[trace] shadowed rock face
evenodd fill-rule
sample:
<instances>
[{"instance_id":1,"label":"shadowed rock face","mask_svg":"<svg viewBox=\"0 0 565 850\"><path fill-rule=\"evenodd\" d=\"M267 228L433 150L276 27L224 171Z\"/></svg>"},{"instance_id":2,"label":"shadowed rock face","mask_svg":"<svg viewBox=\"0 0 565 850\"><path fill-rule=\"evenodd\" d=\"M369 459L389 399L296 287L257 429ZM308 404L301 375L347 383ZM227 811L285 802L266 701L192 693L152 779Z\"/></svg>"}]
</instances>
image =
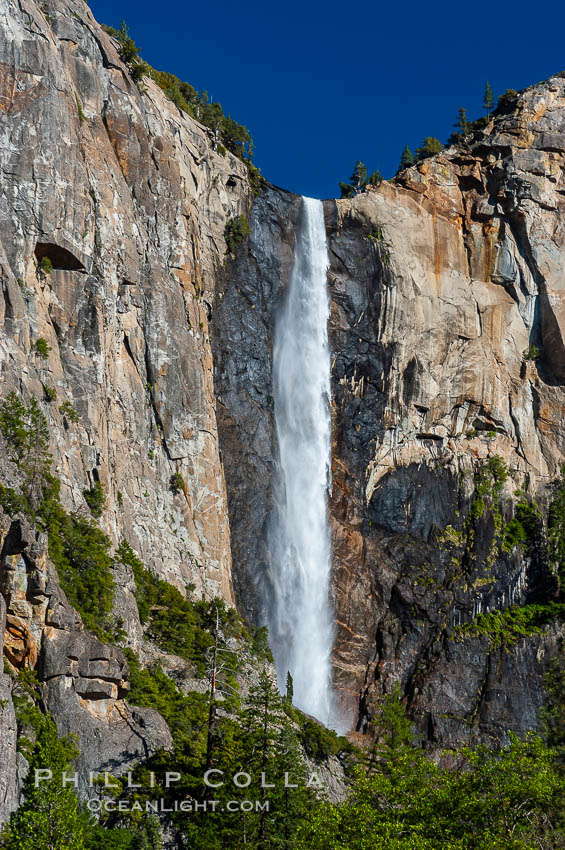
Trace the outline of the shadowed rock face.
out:
<instances>
[{"instance_id":1,"label":"shadowed rock face","mask_svg":"<svg viewBox=\"0 0 565 850\"><path fill-rule=\"evenodd\" d=\"M422 733L436 746L535 726L541 698L541 675L548 656L555 652L560 631L557 625L506 650L491 648L488 637L462 638L452 627L471 621L476 614L532 599L550 599L555 589L540 542L535 551L493 552L494 520L487 512L469 533L474 471L497 454L511 471L501 494L503 523L511 518L513 491L525 484L544 506L564 458L564 299L565 80L555 78L522 93L513 114L497 117L467 150L451 149L354 199L324 203L329 238L333 401L333 486L331 502L334 556L334 594L339 631L334 656L336 681L344 711L359 730L369 732L376 699L399 681L409 698L409 705ZM264 544L272 459L264 450L273 437L271 392L251 395L247 389L250 345L260 346L252 382L263 390L270 387L269 353L273 314L287 280L294 239L288 209L297 209L294 197L268 189L254 207L252 238L231 269L222 311L216 313L217 392L223 405L220 425L232 518L235 581L243 607L247 606L249 577L260 563L265 578ZM524 357L531 344L542 351L537 361Z\"/></svg>"}]
</instances>

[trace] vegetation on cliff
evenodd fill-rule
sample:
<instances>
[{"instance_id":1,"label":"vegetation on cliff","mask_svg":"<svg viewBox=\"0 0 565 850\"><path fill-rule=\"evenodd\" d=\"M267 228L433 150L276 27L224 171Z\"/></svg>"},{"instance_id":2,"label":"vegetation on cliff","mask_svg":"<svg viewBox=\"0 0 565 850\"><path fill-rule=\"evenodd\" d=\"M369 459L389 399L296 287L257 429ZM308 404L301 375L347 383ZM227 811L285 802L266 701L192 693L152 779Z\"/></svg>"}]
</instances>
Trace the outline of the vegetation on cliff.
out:
<instances>
[{"instance_id":1,"label":"vegetation on cliff","mask_svg":"<svg viewBox=\"0 0 565 850\"><path fill-rule=\"evenodd\" d=\"M215 147L220 154L226 149L246 162L251 163L253 152L253 141L248 129L232 119L230 115L225 115L219 102L211 102L206 91L200 93L189 83L182 81L173 74L155 69L141 59L140 50L130 36L124 20L119 29L109 26L104 26L105 31L118 41L121 58L128 67L135 82L140 85L144 76L151 77L177 107L196 119L213 131L215 138Z\"/></svg>"},{"instance_id":2,"label":"vegetation on cliff","mask_svg":"<svg viewBox=\"0 0 565 850\"><path fill-rule=\"evenodd\" d=\"M303 850L386 850L496 850L532 850L536 848L565 846L563 830L565 778L556 757L556 751L538 735L532 734L522 741L510 733L507 745L497 748L465 748L451 755L458 765L457 769L447 769L432 762L418 746L397 692L384 701L378 720L379 739L368 765L359 769L347 800L341 806L320 800L307 820L301 825L297 846Z\"/></svg>"}]
</instances>

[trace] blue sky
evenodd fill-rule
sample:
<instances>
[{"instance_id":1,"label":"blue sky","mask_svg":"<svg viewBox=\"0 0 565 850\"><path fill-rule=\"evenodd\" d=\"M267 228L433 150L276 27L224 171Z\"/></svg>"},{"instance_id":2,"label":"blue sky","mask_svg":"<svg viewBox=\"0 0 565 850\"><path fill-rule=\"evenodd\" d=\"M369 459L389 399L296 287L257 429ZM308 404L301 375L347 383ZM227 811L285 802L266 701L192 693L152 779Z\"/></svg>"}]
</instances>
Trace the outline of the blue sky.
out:
<instances>
[{"instance_id":1,"label":"blue sky","mask_svg":"<svg viewBox=\"0 0 565 850\"><path fill-rule=\"evenodd\" d=\"M480 116L485 82L489 78L496 96L509 88L520 89L565 69L565 4L551 0L533 6L509 2L429 4L421 2L370 3L359 0L338 3L333 0L286 0L282 3L254 0L245 3L160 1L151 3L141 0L92 0L90 5L99 22L118 26L124 18L145 59L159 69L170 71L199 89L204 89L253 134L256 163L272 183L302 194L325 198L339 195L338 181L349 179L355 159L363 159L370 171L378 168L386 178L393 175L405 143L413 149L429 134L444 140L449 136L459 106L465 106L471 119Z\"/></svg>"}]
</instances>

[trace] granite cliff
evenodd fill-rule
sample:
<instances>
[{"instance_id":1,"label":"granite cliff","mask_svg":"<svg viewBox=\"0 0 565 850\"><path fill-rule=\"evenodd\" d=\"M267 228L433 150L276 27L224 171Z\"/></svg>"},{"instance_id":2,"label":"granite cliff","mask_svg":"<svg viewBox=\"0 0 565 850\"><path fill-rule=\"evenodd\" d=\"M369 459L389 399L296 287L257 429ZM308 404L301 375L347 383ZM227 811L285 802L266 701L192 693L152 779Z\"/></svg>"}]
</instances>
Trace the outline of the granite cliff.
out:
<instances>
[{"instance_id":1,"label":"granite cliff","mask_svg":"<svg viewBox=\"0 0 565 850\"><path fill-rule=\"evenodd\" d=\"M329 237L333 400L333 470L332 513L335 606L339 630L334 660L343 709L358 730L369 731L377 698L399 683L424 737L437 747L502 735L509 729L523 732L537 723L544 665L557 650L560 624L499 648L489 635L459 629L480 613L507 610L509 605L556 598L555 578L545 553L543 528L531 546L500 546L499 533L513 516L521 487L539 501L544 515L563 462L563 326L565 79L557 77L519 94L508 113L497 114L465 147L453 147L354 199L324 202ZM293 231L301 199L270 188L255 202L248 250L240 252L214 317L219 419L230 506L235 588L248 607L257 584L266 581L265 529L269 523L274 439L269 361L273 312L283 295L292 260ZM502 512L477 512L477 480L500 460L503 472L496 499Z\"/></svg>"},{"instance_id":2,"label":"granite cliff","mask_svg":"<svg viewBox=\"0 0 565 850\"><path fill-rule=\"evenodd\" d=\"M477 614L561 598L545 545L547 507L564 458L565 79L556 77L524 91L463 147L452 147L351 200L324 202L330 248L333 462L331 509L334 562L333 588L338 629L333 663L342 706L353 728L368 734L378 698L399 683L424 739L434 746L450 746L536 726L546 663L558 650L562 629L558 618L507 644L471 629ZM255 200L245 163L218 148L213 133L171 103L151 79L136 87L111 40L80 0L0 2L0 268L0 394L41 399L66 510L88 514L83 492L100 482L106 495L100 523L116 546L124 536L152 571L181 590L220 596L252 622L261 620L262 586L268 582L266 546L276 459L270 369L273 319L290 276L300 198L267 184ZM0 516L0 634L11 669L36 668L45 702L62 732L77 731L85 770L126 769L139 758L171 744L166 724L158 714L126 703L129 673L123 652L90 635L60 588L43 533L20 514ZM0 673L0 818L16 806L18 792L16 729L9 676ZM116 609L136 650L144 644L131 571L115 563ZM504 532L516 510L518 489L540 506L533 540L505 546ZM229 258L224 237L227 223L241 214L250 218L251 236ZM16 487L19 475L3 448L0 485Z\"/></svg>"}]
</instances>

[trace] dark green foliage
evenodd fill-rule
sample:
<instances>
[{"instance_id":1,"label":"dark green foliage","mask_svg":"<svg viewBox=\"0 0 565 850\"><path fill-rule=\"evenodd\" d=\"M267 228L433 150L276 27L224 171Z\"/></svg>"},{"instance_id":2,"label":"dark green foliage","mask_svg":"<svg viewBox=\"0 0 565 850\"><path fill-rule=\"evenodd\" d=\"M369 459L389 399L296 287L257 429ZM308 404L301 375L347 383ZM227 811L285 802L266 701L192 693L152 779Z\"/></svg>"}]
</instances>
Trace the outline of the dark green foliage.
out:
<instances>
[{"instance_id":1,"label":"dark green foliage","mask_svg":"<svg viewBox=\"0 0 565 850\"><path fill-rule=\"evenodd\" d=\"M415 160L412 152L408 145L406 145L403 150L401 156L399 165L397 173L403 170L412 166Z\"/></svg>"},{"instance_id":2,"label":"dark green foliage","mask_svg":"<svg viewBox=\"0 0 565 850\"><path fill-rule=\"evenodd\" d=\"M47 421L34 397L27 406L15 392L11 392L3 402L0 411L0 429L7 443L9 455L17 464L23 475L22 495L27 501L30 507L37 504L39 489L50 468L51 458L49 451L49 430Z\"/></svg>"},{"instance_id":3,"label":"dark green foliage","mask_svg":"<svg viewBox=\"0 0 565 850\"><path fill-rule=\"evenodd\" d=\"M524 637L542 632L547 625L553 622L565 620L565 605L553 602L543 604L531 604L523 606L512 606L508 608L491 612L487 614L478 614L472 622L455 627L453 636L457 638L482 635L488 636L493 647L504 645L509 646Z\"/></svg>"},{"instance_id":4,"label":"dark green foliage","mask_svg":"<svg viewBox=\"0 0 565 850\"><path fill-rule=\"evenodd\" d=\"M500 497L503 486L508 476L508 472L505 462L498 456L493 456L475 471L475 485L474 496L469 513L469 521L476 521L482 517L487 507L490 509L495 522L495 535L499 534L502 528L502 516L500 508Z\"/></svg>"},{"instance_id":5,"label":"dark green foliage","mask_svg":"<svg viewBox=\"0 0 565 850\"><path fill-rule=\"evenodd\" d=\"M132 38L129 36L129 32L125 20L122 20L121 26L119 31L115 32L115 36L119 42L120 48L120 57L125 64L129 64L137 59L139 54L139 49Z\"/></svg>"},{"instance_id":6,"label":"dark green foliage","mask_svg":"<svg viewBox=\"0 0 565 850\"><path fill-rule=\"evenodd\" d=\"M48 385L44 385L43 387L46 401L51 402L55 400L57 395L56 388Z\"/></svg>"},{"instance_id":7,"label":"dark green foliage","mask_svg":"<svg viewBox=\"0 0 565 850\"><path fill-rule=\"evenodd\" d=\"M341 194L341 199L345 199L355 197L355 192L353 186L347 183L343 182L339 182L339 186Z\"/></svg>"},{"instance_id":8,"label":"dark green foliage","mask_svg":"<svg viewBox=\"0 0 565 850\"><path fill-rule=\"evenodd\" d=\"M21 463L28 452L31 435L30 428L30 412L17 393L11 392L3 402L0 411L0 428L7 443L11 459Z\"/></svg>"},{"instance_id":9,"label":"dark green foliage","mask_svg":"<svg viewBox=\"0 0 565 850\"><path fill-rule=\"evenodd\" d=\"M236 734L240 742L242 767L252 776L252 783L245 793L248 798L262 801L269 800L270 806L269 812L253 813L246 824L233 823L233 846L240 846L244 826L248 843L253 847L264 849L293 847L297 830L314 801L313 795L306 787L306 770L296 734L285 710L285 704L267 673L263 671L256 686L251 689L246 706L238 719L240 727ZM289 793L276 778L283 776L287 771L291 780L299 786ZM262 787L261 774L272 780L276 787L268 790Z\"/></svg>"},{"instance_id":10,"label":"dark green foliage","mask_svg":"<svg viewBox=\"0 0 565 850\"><path fill-rule=\"evenodd\" d=\"M565 465L560 478L553 484L553 496L548 513L548 527L547 531L549 556L559 579L561 595L565 586Z\"/></svg>"},{"instance_id":11,"label":"dark green foliage","mask_svg":"<svg viewBox=\"0 0 565 850\"><path fill-rule=\"evenodd\" d=\"M70 770L77 753L76 747L70 739L59 740L54 722L51 718L38 714L36 721L36 740L32 751L27 778L24 784L24 802L12 816L0 835L0 846L6 850L74 850L84 850L84 838L86 818L79 808L77 798L71 786L63 787L63 773ZM35 770L46 770L53 771L53 780L39 783L35 788Z\"/></svg>"},{"instance_id":12,"label":"dark green foliage","mask_svg":"<svg viewBox=\"0 0 565 850\"><path fill-rule=\"evenodd\" d=\"M126 826L110 828L96 823L90 824L85 839L85 850L159 850L163 847L158 820L155 816L145 816Z\"/></svg>"},{"instance_id":13,"label":"dark green foliage","mask_svg":"<svg viewBox=\"0 0 565 850\"><path fill-rule=\"evenodd\" d=\"M215 622L216 606L220 615L220 624L225 637L249 639L244 626L236 611L226 607L222 600L194 602L181 594L179 590L150 573L144 566L125 539L117 550L116 558L131 567L136 584L136 599L141 621L146 627L146 632L163 650L177 655L194 664L199 675L204 675L206 666L206 654L213 643L212 633Z\"/></svg>"},{"instance_id":14,"label":"dark green foliage","mask_svg":"<svg viewBox=\"0 0 565 850\"><path fill-rule=\"evenodd\" d=\"M376 170L370 174L367 180L366 185L372 185L376 186L381 184L383 180L382 176L378 170Z\"/></svg>"},{"instance_id":15,"label":"dark green foliage","mask_svg":"<svg viewBox=\"0 0 565 850\"><path fill-rule=\"evenodd\" d=\"M176 494L185 491L185 484L184 479L181 473L175 472L170 479L170 487L172 492Z\"/></svg>"},{"instance_id":16,"label":"dark green foliage","mask_svg":"<svg viewBox=\"0 0 565 850\"><path fill-rule=\"evenodd\" d=\"M559 755L561 770L565 769L565 655L562 639L556 655L552 660L545 677L546 697L541 716L545 738L550 746L555 748Z\"/></svg>"},{"instance_id":17,"label":"dark green foliage","mask_svg":"<svg viewBox=\"0 0 565 850\"><path fill-rule=\"evenodd\" d=\"M197 102L198 94L190 84L181 82L179 78L169 73L152 69L150 74L153 79L165 93L170 100L180 109L194 116L194 109L193 105Z\"/></svg>"},{"instance_id":18,"label":"dark green foliage","mask_svg":"<svg viewBox=\"0 0 565 850\"><path fill-rule=\"evenodd\" d=\"M39 265L40 269L45 275L49 275L53 271L53 267L52 262L50 258L45 255L41 260Z\"/></svg>"},{"instance_id":19,"label":"dark green foliage","mask_svg":"<svg viewBox=\"0 0 565 850\"><path fill-rule=\"evenodd\" d=\"M229 254L234 254L237 246L243 243L251 233L251 229L247 220L244 216L241 215L229 220L225 227L224 234L227 250Z\"/></svg>"},{"instance_id":20,"label":"dark green foliage","mask_svg":"<svg viewBox=\"0 0 565 850\"><path fill-rule=\"evenodd\" d=\"M293 679L290 671L287 671L286 682L285 695L285 699L288 704L292 706L294 696L293 683Z\"/></svg>"},{"instance_id":21,"label":"dark green foliage","mask_svg":"<svg viewBox=\"0 0 565 850\"><path fill-rule=\"evenodd\" d=\"M130 74L135 84L143 90L141 86L141 83L144 77L149 75L152 67L146 62L140 59L131 62L129 65Z\"/></svg>"},{"instance_id":22,"label":"dark green foliage","mask_svg":"<svg viewBox=\"0 0 565 850\"><path fill-rule=\"evenodd\" d=\"M489 459L485 465L479 467L475 475L475 492L479 495L495 498L499 497L504 484L508 477L508 469L503 459L499 456L495 455Z\"/></svg>"},{"instance_id":23,"label":"dark green foliage","mask_svg":"<svg viewBox=\"0 0 565 850\"><path fill-rule=\"evenodd\" d=\"M348 183L340 182L341 198L350 198L355 196L361 192L369 185L379 185L383 178L378 170L374 171L369 177L364 163L358 160L355 164L352 174Z\"/></svg>"},{"instance_id":24,"label":"dark green foliage","mask_svg":"<svg viewBox=\"0 0 565 850\"><path fill-rule=\"evenodd\" d=\"M96 480L92 486L88 489L83 490L83 496L91 511L92 515L96 518L101 518L106 502L106 496L104 490L100 481Z\"/></svg>"},{"instance_id":25,"label":"dark green foliage","mask_svg":"<svg viewBox=\"0 0 565 850\"><path fill-rule=\"evenodd\" d=\"M554 753L534 733L522 741L510 733L510 744L502 749L463 749L457 755L460 768L453 770L437 767L417 746L411 726L405 715L397 692L386 699L375 723L380 737L367 771L359 768L348 799L341 806L319 800L300 827L297 847L301 850L477 850L529 850L535 847L563 847L563 835L559 828L564 784L556 768Z\"/></svg>"},{"instance_id":26,"label":"dark green foliage","mask_svg":"<svg viewBox=\"0 0 565 850\"><path fill-rule=\"evenodd\" d=\"M516 105L518 92L513 89L508 89L503 94L499 96L496 109L496 113L504 113L511 112Z\"/></svg>"},{"instance_id":27,"label":"dark green foliage","mask_svg":"<svg viewBox=\"0 0 565 850\"><path fill-rule=\"evenodd\" d=\"M434 137L426 137L422 143L422 145L416 149L416 160L421 161L427 158L435 155L441 152L444 147L440 140Z\"/></svg>"},{"instance_id":28,"label":"dark green foliage","mask_svg":"<svg viewBox=\"0 0 565 850\"><path fill-rule=\"evenodd\" d=\"M187 695L183 694L158 665L148 669L142 669L136 655L128 648L125 652L130 670L130 691L127 699L132 704L157 710L166 720L175 738L182 736L184 742L194 739L194 744L191 748L196 764L203 754L205 746L203 735L207 717L207 695L191 692Z\"/></svg>"},{"instance_id":29,"label":"dark green foliage","mask_svg":"<svg viewBox=\"0 0 565 850\"><path fill-rule=\"evenodd\" d=\"M304 749L308 756L318 763L324 762L332 755L336 755L350 748L347 739L339 737L336 733L322 725L322 724L304 715L300 715L299 724L300 728L299 739ZM297 718L297 713L294 713L292 717Z\"/></svg>"},{"instance_id":30,"label":"dark green foliage","mask_svg":"<svg viewBox=\"0 0 565 850\"><path fill-rule=\"evenodd\" d=\"M494 95L489 81L487 79L483 101L483 107L488 115L493 108L494 104Z\"/></svg>"},{"instance_id":31,"label":"dark green foliage","mask_svg":"<svg viewBox=\"0 0 565 850\"><path fill-rule=\"evenodd\" d=\"M367 179L367 169L364 163L357 161L355 165L349 181L351 186L352 186L355 194L359 193L366 183Z\"/></svg>"},{"instance_id":32,"label":"dark green foliage","mask_svg":"<svg viewBox=\"0 0 565 850\"><path fill-rule=\"evenodd\" d=\"M534 543L541 533L542 523L540 514L536 507L524 499L526 498L521 498L517 504L515 510L515 514L513 518L505 527L503 531L503 541L502 546L504 550L508 551L518 544L522 544L529 546Z\"/></svg>"},{"instance_id":33,"label":"dark green foliage","mask_svg":"<svg viewBox=\"0 0 565 850\"><path fill-rule=\"evenodd\" d=\"M539 359L542 355L541 351L535 344L530 344L529 348L523 352L523 360L535 361Z\"/></svg>"},{"instance_id":34,"label":"dark green foliage","mask_svg":"<svg viewBox=\"0 0 565 850\"><path fill-rule=\"evenodd\" d=\"M50 346L44 338L40 337L35 341L34 348L36 353L43 359L47 359L51 351ZM44 261L48 258L43 258Z\"/></svg>"},{"instance_id":35,"label":"dark green foliage","mask_svg":"<svg viewBox=\"0 0 565 850\"><path fill-rule=\"evenodd\" d=\"M76 424L79 420L78 415L71 402L67 400L59 407L60 414L65 417L65 419L72 423Z\"/></svg>"},{"instance_id":36,"label":"dark green foliage","mask_svg":"<svg viewBox=\"0 0 565 850\"><path fill-rule=\"evenodd\" d=\"M49 554L56 568L63 589L70 603L79 611L87 628L103 640L111 640L114 627L111 616L114 594L114 586L110 540L92 521L78 514L67 514L60 502L60 483L52 477L44 486L43 499L37 511L37 521L49 534Z\"/></svg>"},{"instance_id":37,"label":"dark green foliage","mask_svg":"<svg viewBox=\"0 0 565 850\"><path fill-rule=\"evenodd\" d=\"M249 161L248 166L249 177L254 196L258 196L263 189L266 182L259 169Z\"/></svg>"},{"instance_id":38,"label":"dark green foliage","mask_svg":"<svg viewBox=\"0 0 565 850\"><path fill-rule=\"evenodd\" d=\"M469 121L468 121L466 109L461 106L458 110L457 120L454 125L458 130L460 134L464 137L468 135L469 131Z\"/></svg>"},{"instance_id":39,"label":"dark green foliage","mask_svg":"<svg viewBox=\"0 0 565 850\"><path fill-rule=\"evenodd\" d=\"M50 472L52 458L48 451L49 441L48 423L34 398L26 406L16 393L11 393L4 401L0 410L0 429L7 443L9 453L23 474L22 493L0 487L0 497L5 508L11 512L21 510L28 514L49 537L49 554L56 567L63 588L69 600L79 611L87 628L103 639L109 639L113 628L110 615L114 596L114 583L111 568L110 541L100 529L83 516L67 513L60 502L60 483ZM99 504L97 491L93 498L94 508Z\"/></svg>"},{"instance_id":40,"label":"dark green foliage","mask_svg":"<svg viewBox=\"0 0 565 850\"><path fill-rule=\"evenodd\" d=\"M257 629L253 635L252 640L252 647L254 655L259 659L263 659L272 663L273 659L268 641L268 632L267 627L264 626Z\"/></svg>"}]
</instances>

